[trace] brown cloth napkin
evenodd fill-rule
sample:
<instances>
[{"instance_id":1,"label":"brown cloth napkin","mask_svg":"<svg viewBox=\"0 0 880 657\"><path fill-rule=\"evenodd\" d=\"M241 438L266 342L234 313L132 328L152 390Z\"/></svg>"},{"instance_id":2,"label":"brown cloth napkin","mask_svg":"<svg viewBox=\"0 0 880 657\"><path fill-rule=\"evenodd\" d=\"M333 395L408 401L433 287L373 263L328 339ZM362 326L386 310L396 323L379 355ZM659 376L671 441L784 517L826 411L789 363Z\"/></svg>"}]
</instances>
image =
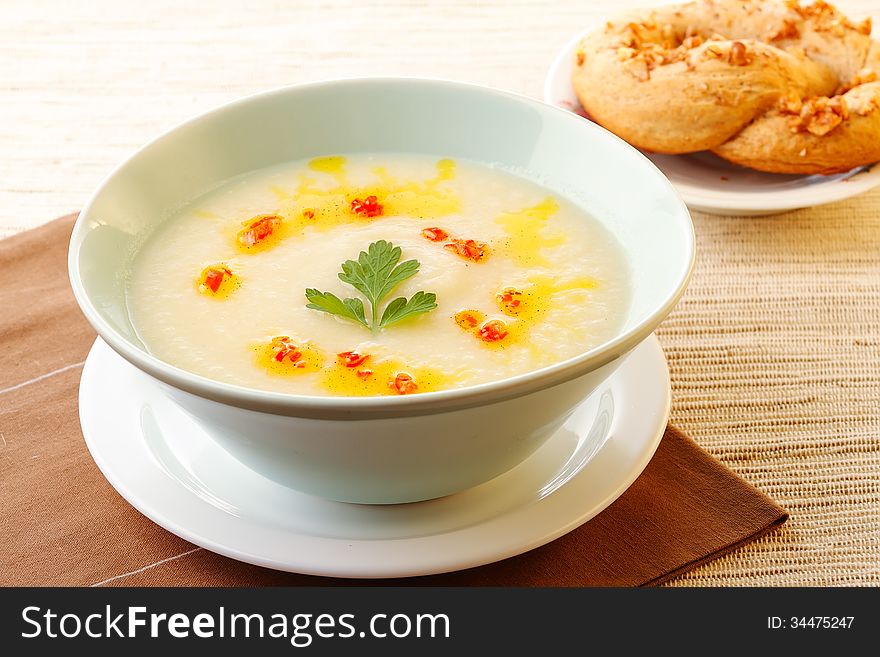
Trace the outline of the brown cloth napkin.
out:
<instances>
[{"instance_id":1,"label":"brown cloth napkin","mask_svg":"<svg viewBox=\"0 0 880 657\"><path fill-rule=\"evenodd\" d=\"M282 573L238 562L198 548L158 527L126 503L109 485L90 458L79 428L77 396L82 363L96 336L76 306L67 279L66 250L74 215L0 242L0 585L160 585L219 586L377 584L376 580L352 581ZM678 430L669 427L652 461L634 484L602 514L549 545L494 564L450 574L383 582L407 585L635 586L659 584L749 542L785 522L787 513L709 456Z\"/></svg>"}]
</instances>

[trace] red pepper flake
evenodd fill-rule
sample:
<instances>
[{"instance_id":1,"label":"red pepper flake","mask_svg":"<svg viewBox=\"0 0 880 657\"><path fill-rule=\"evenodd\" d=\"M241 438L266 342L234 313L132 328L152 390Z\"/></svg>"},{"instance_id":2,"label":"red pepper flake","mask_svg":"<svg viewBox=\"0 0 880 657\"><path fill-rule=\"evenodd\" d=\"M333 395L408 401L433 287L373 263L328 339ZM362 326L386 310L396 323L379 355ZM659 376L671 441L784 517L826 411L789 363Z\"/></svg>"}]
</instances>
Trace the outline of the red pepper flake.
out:
<instances>
[{"instance_id":1,"label":"red pepper flake","mask_svg":"<svg viewBox=\"0 0 880 657\"><path fill-rule=\"evenodd\" d=\"M449 237L448 233L443 229L436 227L429 227L431 228L426 228L421 231L422 236L431 241L438 242L447 240Z\"/></svg>"},{"instance_id":2,"label":"red pepper flake","mask_svg":"<svg viewBox=\"0 0 880 657\"><path fill-rule=\"evenodd\" d=\"M208 289L213 293L217 293L224 279L232 276L232 271L224 265L214 265L206 268L202 273L200 279L200 285Z\"/></svg>"},{"instance_id":3,"label":"red pepper flake","mask_svg":"<svg viewBox=\"0 0 880 657\"><path fill-rule=\"evenodd\" d=\"M418 390L418 386L412 376L407 373L402 372L397 374L394 380L389 382L389 386L399 394L401 395L414 393Z\"/></svg>"},{"instance_id":4,"label":"red pepper flake","mask_svg":"<svg viewBox=\"0 0 880 657\"><path fill-rule=\"evenodd\" d=\"M466 240L460 239L453 239L452 241L444 245L444 248L458 255L463 258L468 259L474 262L479 262L485 258L488 252L488 248L486 244L470 239Z\"/></svg>"},{"instance_id":5,"label":"red pepper flake","mask_svg":"<svg viewBox=\"0 0 880 657\"><path fill-rule=\"evenodd\" d=\"M585 53L582 51L578 51L576 54L576 64L577 66L581 66L584 64L585 60Z\"/></svg>"},{"instance_id":6,"label":"red pepper flake","mask_svg":"<svg viewBox=\"0 0 880 657\"><path fill-rule=\"evenodd\" d=\"M211 291L216 293L220 286L226 273L225 269L215 268L210 268L205 276L204 283Z\"/></svg>"},{"instance_id":7,"label":"red pepper flake","mask_svg":"<svg viewBox=\"0 0 880 657\"><path fill-rule=\"evenodd\" d=\"M482 325L478 332L479 337L484 341L489 342L497 342L504 339L508 334L507 326L503 321L497 320L491 320Z\"/></svg>"},{"instance_id":8,"label":"red pepper flake","mask_svg":"<svg viewBox=\"0 0 880 657\"><path fill-rule=\"evenodd\" d=\"M355 375L359 378L364 380L368 378L373 375L373 371L368 369L364 369L362 370L358 370Z\"/></svg>"},{"instance_id":9,"label":"red pepper flake","mask_svg":"<svg viewBox=\"0 0 880 657\"><path fill-rule=\"evenodd\" d=\"M355 198L351 203L351 209L354 214L366 217L375 217L381 215L384 209L384 206L378 203L378 198L374 195L370 195L364 200Z\"/></svg>"},{"instance_id":10,"label":"red pepper flake","mask_svg":"<svg viewBox=\"0 0 880 657\"><path fill-rule=\"evenodd\" d=\"M360 354L357 352L349 351L337 354L340 363L349 368L354 368L363 364L370 356L366 354Z\"/></svg>"},{"instance_id":11,"label":"red pepper flake","mask_svg":"<svg viewBox=\"0 0 880 657\"><path fill-rule=\"evenodd\" d=\"M280 225L282 221L282 217L275 215L266 215L257 217L245 222L245 228L238 233L237 239L240 244L245 247L251 247L264 241L272 235Z\"/></svg>"},{"instance_id":12,"label":"red pepper flake","mask_svg":"<svg viewBox=\"0 0 880 657\"><path fill-rule=\"evenodd\" d=\"M508 314L518 314L522 301L523 292L511 287L505 287L500 293L496 295L496 299L502 311Z\"/></svg>"},{"instance_id":13,"label":"red pepper flake","mask_svg":"<svg viewBox=\"0 0 880 657\"><path fill-rule=\"evenodd\" d=\"M311 208L307 208L302 211L302 215L305 219L310 220L314 219L315 215L315 211Z\"/></svg>"},{"instance_id":14,"label":"red pepper flake","mask_svg":"<svg viewBox=\"0 0 880 657\"><path fill-rule=\"evenodd\" d=\"M466 330L471 330L476 329L478 325L482 322L485 317L484 314L476 310L463 310L455 314L454 319L458 326Z\"/></svg>"},{"instance_id":15,"label":"red pepper flake","mask_svg":"<svg viewBox=\"0 0 880 657\"><path fill-rule=\"evenodd\" d=\"M301 360L303 354L288 336L279 336L272 339L271 346L274 353L273 359L280 363L287 361L299 368L305 367L305 362Z\"/></svg>"}]
</instances>

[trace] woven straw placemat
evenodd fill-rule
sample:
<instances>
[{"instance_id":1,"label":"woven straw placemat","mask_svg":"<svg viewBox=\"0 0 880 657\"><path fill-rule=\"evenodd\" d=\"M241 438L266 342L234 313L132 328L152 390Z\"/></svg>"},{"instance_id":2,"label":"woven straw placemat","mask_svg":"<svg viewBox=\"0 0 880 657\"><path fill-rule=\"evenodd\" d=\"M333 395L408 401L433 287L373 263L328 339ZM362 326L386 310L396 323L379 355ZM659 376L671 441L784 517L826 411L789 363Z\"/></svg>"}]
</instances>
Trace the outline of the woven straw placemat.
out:
<instances>
[{"instance_id":1,"label":"woven straw placemat","mask_svg":"<svg viewBox=\"0 0 880 657\"><path fill-rule=\"evenodd\" d=\"M671 585L880 585L880 190L844 202L769 217L720 217L693 213L697 237L697 265L690 287L681 303L658 332L670 364L673 390L672 421L691 435L705 449L790 511L790 521L780 530L676 580Z\"/></svg>"}]
</instances>

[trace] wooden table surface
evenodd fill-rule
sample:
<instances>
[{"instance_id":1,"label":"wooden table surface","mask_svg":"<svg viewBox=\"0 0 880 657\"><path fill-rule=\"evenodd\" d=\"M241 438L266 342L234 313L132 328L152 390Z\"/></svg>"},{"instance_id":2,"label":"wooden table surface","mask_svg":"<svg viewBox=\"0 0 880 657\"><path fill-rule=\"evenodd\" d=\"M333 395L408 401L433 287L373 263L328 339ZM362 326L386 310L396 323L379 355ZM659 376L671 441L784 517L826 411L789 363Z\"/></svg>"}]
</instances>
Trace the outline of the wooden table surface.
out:
<instances>
[{"instance_id":1,"label":"wooden table surface","mask_svg":"<svg viewBox=\"0 0 880 657\"><path fill-rule=\"evenodd\" d=\"M540 97L545 73L556 51L575 33L628 7L651 4L651 0L569 0L549 3L538 0L394 0L252 1L102 0L74 3L63 0L3 2L0 18L0 238L80 208L111 169L148 140L185 119L238 97L277 86L328 78L373 75L409 75L455 79L488 85ZM878 549L877 514L858 533L846 538L848 506L826 523L819 499L805 501L804 522L778 537L766 540L744 556L728 558L689 580L690 584L781 583L863 583L880 581L880 567L862 559L856 569L837 560L835 575L821 565L823 552L858 555ZM698 269L689 299L661 334L672 366L675 402L673 417L726 462L783 503L799 505L802 486L789 495L773 483L784 469L752 469L722 442L709 440L723 430L739 431L721 409L689 402L694 368L711 367L711 360L690 361L680 355L677 340L699 348L699 322L714 321L697 304L701 290L713 289ZM764 258L766 244L744 224L723 223L726 218L701 218L697 223L698 242L717 251L716 239L728 239L731 249L744 240ZM747 412L762 414L759 422L777 422L780 439L797 440L797 407L786 408L784 418L760 405L761 392L740 388L738 403ZM856 227L875 240L877 224L865 218L878 215L880 195L873 194L837 205L833 215L862 222ZM837 5L859 20L873 11L880 17L878 0L838 0ZM862 409L853 424L865 436L876 435L877 421ZM791 580L780 575L794 556L812 554ZM726 371L727 362L714 375L734 384L749 379L748 371ZM835 391L846 398L838 404L860 404L862 392ZM876 473L869 472L868 497L876 496L880 486ZM724 253L717 257L733 269L744 262ZM687 333L676 333L683 318L695 318ZM758 344L741 334L730 338L731 344ZM839 318L830 317L825 335L830 337ZM810 224L810 213L804 210L800 226ZM804 243L792 232L791 249ZM864 307L852 310L854 317L865 317ZM877 391L877 381L870 379L870 395ZM824 437L831 424L815 430ZM762 359L776 343L768 342ZM805 263L816 254L804 253Z\"/></svg>"}]
</instances>

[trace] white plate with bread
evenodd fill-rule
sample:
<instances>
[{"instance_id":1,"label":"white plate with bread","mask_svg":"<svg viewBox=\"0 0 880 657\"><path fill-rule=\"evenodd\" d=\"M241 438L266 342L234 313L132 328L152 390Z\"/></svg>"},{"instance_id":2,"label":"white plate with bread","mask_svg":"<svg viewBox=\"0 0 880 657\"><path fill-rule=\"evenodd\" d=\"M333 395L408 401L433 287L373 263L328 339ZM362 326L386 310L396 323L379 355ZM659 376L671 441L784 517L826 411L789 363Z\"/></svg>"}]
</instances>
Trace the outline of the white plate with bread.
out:
<instances>
[{"instance_id":1,"label":"white plate with bread","mask_svg":"<svg viewBox=\"0 0 880 657\"><path fill-rule=\"evenodd\" d=\"M880 44L870 38L870 20L853 21L826 4L795 6L780 0L755 0L750 3L702 0L684 5L672 5L611 18L604 26L591 26L570 40L554 59L545 81L544 100L589 118L642 150L667 176L691 209L713 214L736 215L772 214L846 199L880 186Z\"/></svg>"}]
</instances>

